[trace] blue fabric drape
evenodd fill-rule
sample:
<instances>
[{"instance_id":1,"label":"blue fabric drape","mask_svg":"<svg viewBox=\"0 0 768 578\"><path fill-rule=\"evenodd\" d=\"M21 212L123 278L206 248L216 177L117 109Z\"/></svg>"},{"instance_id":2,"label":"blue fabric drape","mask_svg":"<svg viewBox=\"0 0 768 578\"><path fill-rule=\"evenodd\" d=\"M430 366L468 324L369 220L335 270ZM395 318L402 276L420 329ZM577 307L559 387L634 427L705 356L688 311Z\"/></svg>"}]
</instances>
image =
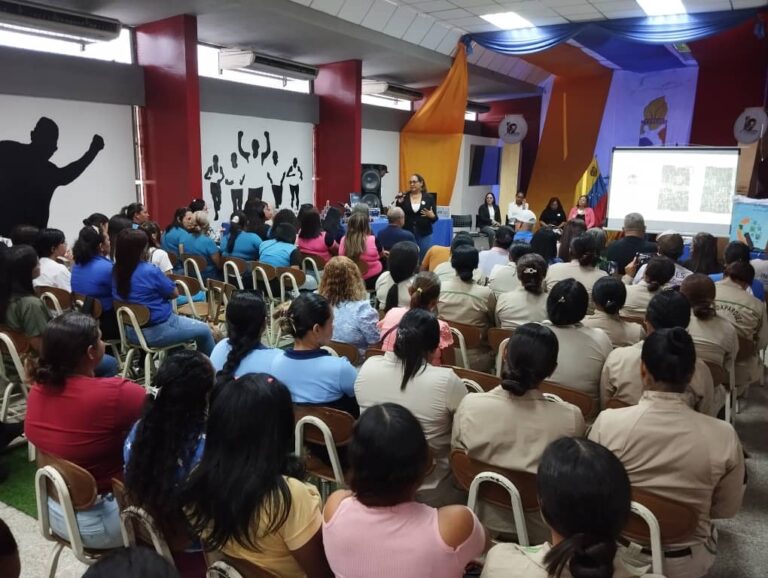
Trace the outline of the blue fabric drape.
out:
<instances>
[{"instance_id":1,"label":"blue fabric drape","mask_svg":"<svg viewBox=\"0 0 768 578\"><path fill-rule=\"evenodd\" d=\"M596 28L628 41L657 44L695 41L718 33L738 25L756 16L757 9L746 9L736 11L688 14L676 16L636 18L584 23L572 23L516 30L467 34L461 39L469 46L473 41L487 49L507 55L521 55L535 53L551 48L578 36L581 32L591 28Z\"/></svg>"}]
</instances>

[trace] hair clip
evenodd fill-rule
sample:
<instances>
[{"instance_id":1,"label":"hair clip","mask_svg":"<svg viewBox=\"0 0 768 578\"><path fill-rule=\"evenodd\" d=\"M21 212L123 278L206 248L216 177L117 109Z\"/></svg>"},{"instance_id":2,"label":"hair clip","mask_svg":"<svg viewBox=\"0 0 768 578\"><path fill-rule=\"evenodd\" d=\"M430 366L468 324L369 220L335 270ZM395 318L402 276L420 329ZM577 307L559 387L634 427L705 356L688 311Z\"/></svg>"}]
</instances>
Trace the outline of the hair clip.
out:
<instances>
[{"instance_id":1,"label":"hair clip","mask_svg":"<svg viewBox=\"0 0 768 578\"><path fill-rule=\"evenodd\" d=\"M416 290L417 293L421 294L423 291L424 290L420 287L419 286Z\"/></svg>"},{"instance_id":2,"label":"hair clip","mask_svg":"<svg viewBox=\"0 0 768 578\"><path fill-rule=\"evenodd\" d=\"M270 376L269 375L266 379L267 383L272 383L274 382L274 378Z\"/></svg>"},{"instance_id":3,"label":"hair clip","mask_svg":"<svg viewBox=\"0 0 768 578\"><path fill-rule=\"evenodd\" d=\"M237 224L241 223L240 222L240 217L237 215L236 215L231 218L231 222Z\"/></svg>"},{"instance_id":4,"label":"hair clip","mask_svg":"<svg viewBox=\"0 0 768 578\"><path fill-rule=\"evenodd\" d=\"M523 270L524 275L525 274L535 274L538 272L535 268L529 267L528 267Z\"/></svg>"},{"instance_id":5,"label":"hair clip","mask_svg":"<svg viewBox=\"0 0 768 578\"><path fill-rule=\"evenodd\" d=\"M558 303L565 303L566 300L564 296L562 296L558 299Z\"/></svg>"}]
</instances>

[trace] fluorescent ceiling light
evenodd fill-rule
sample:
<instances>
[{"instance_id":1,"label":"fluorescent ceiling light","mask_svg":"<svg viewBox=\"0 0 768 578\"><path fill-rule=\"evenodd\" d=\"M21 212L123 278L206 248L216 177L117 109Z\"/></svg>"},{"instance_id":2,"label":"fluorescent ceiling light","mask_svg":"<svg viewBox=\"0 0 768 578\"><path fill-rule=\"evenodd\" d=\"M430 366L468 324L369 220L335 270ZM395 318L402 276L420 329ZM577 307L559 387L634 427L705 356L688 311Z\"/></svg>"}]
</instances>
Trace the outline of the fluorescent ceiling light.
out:
<instances>
[{"instance_id":1,"label":"fluorescent ceiling light","mask_svg":"<svg viewBox=\"0 0 768 578\"><path fill-rule=\"evenodd\" d=\"M507 12L503 13L500 13L481 15L481 18L496 26L501 29L506 30L529 28L533 28L536 26L525 18L514 12Z\"/></svg>"},{"instance_id":2,"label":"fluorescent ceiling light","mask_svg":"<svg viewBox=\"0 0 768 578\"><path fill-rule=\"evenodd\" d=\"M687 12L681 0L637 0L637 2L648 16L658 16L684 14Z\"/></svg>"}]
</instances>

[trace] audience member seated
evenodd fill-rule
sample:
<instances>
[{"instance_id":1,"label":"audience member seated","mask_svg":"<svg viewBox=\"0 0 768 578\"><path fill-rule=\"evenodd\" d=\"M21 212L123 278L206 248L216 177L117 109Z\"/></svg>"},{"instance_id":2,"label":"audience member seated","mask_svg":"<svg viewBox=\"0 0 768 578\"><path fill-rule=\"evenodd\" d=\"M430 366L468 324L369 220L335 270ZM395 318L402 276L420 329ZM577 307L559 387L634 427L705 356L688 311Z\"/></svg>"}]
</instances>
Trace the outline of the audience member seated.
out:
<instances>
[{"instance_id":1,"label":"audience member seated","mask_svg":"<svg viewBox=\"0 0 768 578\"><path fill-rule=\"evenodd\" d=\"M463 578L466 565L484 552L486 542L484 529L475 515L466 507L452 505L437 509L416 501L416 492L431 465L429 446L418 420L409 410L395 403L386 403L369 408L356 423L349 451L351 469L349 490L339 490L330 496L324 508L323 538L325 551L331 568L336 576L364 576L368 578L388 578L398 576L417 576L421 578Z\"/></svg>"},{"instance_id":2,"label":"audience member seated","mask_svg":"<svg viewBox=\"0 0 768 578\"><path fill-rule=\"evenodd\" d=\"M96 227L101 230L104 235L108 235L108 228L109 218L105 215L101 213L93 213L83 220L83 226L88 227Z\"/></svg>"},{"instance_id":3,"label":"audience member seated","mask_svg":"<svg viewBox=\"0 0 768 578\"><path fill-rule=\"evenodd\" d=\"M193 227L183 241L184 254L188 255L203 256L206 260L207 266L200 271L204 281L209 278L220 279L220 273L223 263L219 249L215 242L208 235L208 231L210 227L207 212L203 211L198 211L193 214Z\"/></svg>"},{"instance_id":4,"label":"audience member seated","mask_svg":"<svg viewBox=\"0 0 768 578\"><path fill-rule=\"evenodd\" d=\"M40 273L38 277L34 279L33 284L36 287L42 286L58 288L71 293L71 274L69 268L59 260L64 258L68 251L68 247L66 243L64 233L57 229L48 228L40 231L35 242L35 249L39 257Z\"/></svg>"},{"instance_id":5,"label":"audience member seated","mask_svg":"<svg viewBox=\"0 0 768 578\"><path fill-rule=\"evenodd\" d=\"M438 307L441 318L477 327L481 333L481 347L468 349L468 357L471 368L480 371L489 371L492 364L489 347L485 344L487 330L493 325L496 305L496 298L490 288L474 283L473 274L478 264L478 251L472 246L463 245L456 248L451 257L451 264L455 271L454 276L441 279L441 290Z\"/></svg>"},{"instance_id":6,"label":"audience member seated","mask_svg":"<svg viewBox=\"0 0 768 578\"><path fill-rule=\"evenodd\" d=\"M542 256L549 265L554 264L558 259L557 255L558 233L553 229L548 227L539 229L532 237L530 244L532 251Z\"/></svg>"},{"instance_id":7,"label":"audience member seated","mask_svg":"<svg viewBox=\"0 0 768 578\"><path fill-rule=\"evenodd\" d=\"M248 221L245 213L241 211L234 212L230 219L228 231L221 236L221 253L223 257L233 257L250 261L255 261L259 259L259 248L262 242L262 238L257 234L247 230Z\"/></svg>"},{"instance_id":8,"label":"audience member seated","mask_svg":"<svg viewBox=\"0 0 768 578\"><path fill-rule=\"evenodd\" d=\"M531 244L525 243L513 243L509 249L509 259L507 263L494 266L488 278L488 285L497 297L502 293L510 291L519 286L519 280L517 274L517 262L523 256L535 252Z\"/></svg>"},{"instance_id":9,"label":"audience member seated","mask_svg":"<svg viewBox=\"0 0 768 578\"><path fill-rule=\"evenodd\" d=\"M448 262L450 258L451 247L449 247L438 245L434 245L428 249L421 261L420 270L425 271L436 272L437 267L443 263ZM471 238L466 232L461 231L454 235L454 241L458 236L463 236ZM471 242L474 246L474 241Z\"/></svg>"},{"instance_id":10,"label":"audience member seated","mask_svg":"<svg viewBox=\"0 0 768 578\"><path fill-rule=\"evenodd\" d=\"M92 565L88 567L82 578L135 578L139 576L149 578L179 578L179 572L161 555L145 546L135 546L127 548L119 548L101 557Z\"/></svg>"},{"instance_id":11,"label":"audience member seated","mask_svg":"<svg viewBox=\"0 0 768 578\"><path fill-rule=\"evenodd\" d=\"M375 283L383 269L380 259L382 255L382 250L375 237L372 235L368 216L360 212L354 212L348 221L346 234L341 240L339 248L339 256L346 256L355 262L359 261L367 265L367 270L363 276L366 288L370 290L375 288Z\"/></svg>"},{"instance_id":12,"label":"audience member seated","mask_svg":"<svg viewBox=\"0 0 768 578\"><path fill-rule=\"evenodd\" d=\"M295 403L300 404L329 406L357 415L359 411L354 396L354 387L357 371L345 357L335 357L322 347L328 345L332 339L334 322L333 315L334 309L323 296L315 293L306 293L293 300L288 310L280 320L283 332L294 337L295 341L293 349L289 349L275 356L271 364L263 366L267 372L283 382L288 387Z\"/></svg>"},{"instance_id":13,"label":"audience member seated","mask_svg":"<svg viewBox=\"0 0 768 578\"><path fill-rule=\"evenodd\" d=\"M409 287L418 269L419 249L417 243L410 241L401 241L391 247L388 259L388 270L383 271L376 282L376 296L380 310L387 311L394 307L407 307L410 299Z\"/></svg>"},{"instance_id":14,"label":"audience member seated","mask_svg":"<svg viewBox=\"0 0 768 578\"><path fill-rule=\"evenodd\" d=\"M625 321L620 316L620 311L624 306L627 295L627 287L619 280L613 277L607 276L598 280L593 287L593 300L595 307L594 314L585 318L582 322L584 326L603 330L610 340L613 348L622 347L636 344L644 338L644 332L641 324Z\"/></svg>"},{"instance_id":15,"label":"audience member seated","mask_svg":"<svg viewBox=\"0 0 768 578\"><path fill-rule=\"evenodd\" d=\"M698 526L690 538L677 543L664 543L664 574L667 578L700 577L705 575L714 562L717 545L717 532L712 523L713 519L729 518L736 515L742 502L745 483L744 454L736 432L730 424L700 414L690 408L685 394L694 373L696 357L693 341L683 327L659 329L647 337L642 347L641 376L645 390L637 406L603 411L590 430L589 438L611 450L623 463L633 487L688 505L698 514ZM620 556L636 566L649 563L649 556L634 545L621 549Z\"/></svg>"},{"instance_id":16,"label":"audience member seated","mask_svg":"<svg viewBox=\"0 0 768 578\"><path fill-rule=\"evenodd\" d=\"M40 231L36 226L21 224L16 226L12 229L10 238L12 246L27 245L34 247L35 243Z\"/></svg>"},{"instance_id":17,"label":"audience member seated","mask_svg":"<svg viewBox=\"0 0 768 578\"><path fill-rule=\"evenodd\" d=\"M586 315L589 301L589 297L585 288L578 280L566 279L557 283L550 291L547 298L547 312L551 327L559 342L558 366L551 376L551 381L572 389L588 394L597 404L599 399L601 370L612 349L611 341L602 330L584 326L581 322Z\"/></svg>"},{"instance_id":18,"label":"audience member seated","mask_svg":"<svg viewBox=\"0 0 768 578\"><path fill-rule=\"evenodd\" d=\"M669 284L675 273L675 264L666 257L656 255L650 259L645 270L643 281L639 284L627 286L625 304L621 311L622 316L644 316L649 302L658 291L668 288Z\"/></svg>"},{"instance_id":19,"label":"audience member seated","mask_svg":"<svg viewBox=\"0 0 768 578\"><path fill-rule=\"evenodd\" d=\"M514 232L510 227L504 226L500 226L496 232L494 245L488 250L479 252L479 270L484 277L488 277L493 269L497 266L504 266L510 261L509 250L513 240Z\"/></svg>"},{"instance_id":20,"label":"audience member seated","mask_svg":"<svg viewBox=\"0 0 768 578\"><path fill-rule=\"evenodd\" d=\"M275 267L301 267L301 256L300 251L296 246L296 230L290 223L282 223L275 226L271 229L272 237L261 244L259 250L259 261Z\"/></svg>"},{"instance_id":21,"label":"audience member seated","mask_svg":"<svg viewBox=\"0 0 768 578\"><path fill-rule=\"evenodd\" d=\"M678 263L678 259L682 256L684 249L684 243L681 235L672 231L666 231L657 236L657 254L666 257L673 261L675 265L675 271L670 283L674 286L678 286L682 283L683 279L693 273ZM635 276L630 284L638 284L644 281L647 264L640 266L638 270L636 260L635 263L626 267L624 281L628 282L630 277Z\"/></svg>"},{"instance_id":22,"label":"audience member seated","mask_svg":"<svg viewBox=\"0 0 768 578\"><path fill-rule=\"evenodd\" d=\"M596 221L596 217L594 211L589 205L589 198L585 195L583 195L578 198L577 203L570 211L568 215L568 220L584 220L587 229L589 229L599 225Z\"/></svg>"},{"instance_id":23,"label":"audience member seated","mask_svg":"<svg viewBox=\"0 0 768 578\"><path fill-rule=\"evenodd\" d=\"M525 210L528 210L529 206L525 199L527 194L523 191L517 191L514 202L508 204L507 215L507 224L514 227L515 224L521 212Z\"/></svg>"},{"instance_id":24,"label":"audience member seated","mask_svg":"<svg viewBox=\"0 0 768 578\"><path fill-rule=\"evenodd\" d=\"M408 289L410 300L406 307L394 307L388 310L385 316L378 324L382 338L382 350L387 351L394 351L397 334L397 329L405 313L410 309L423 309L436 315L441 286L440 279L433 273L426 271L416 275ZM434 365L440 365L442 361L442 351L453 348L453 337L449 324L442 319L438 319L440 330L440 342L430 361Z\"/></svg>"},{"instance_id":25,"label":"audience member seated","mask_svg":"<svg viewBox=\"0 0 768 578\"><path fill-rule=\"evenodd\" d=\"M0 575L9 578L19 578L21 574L21 566L18 548L16 541L10 529L2 519L0 519Z\"/></svg>"},{"instance_id":26,"label":"audience member seated","mask_svg":"<svg viewBox=\"0 0 768 578\"><path fill-rule=\"evenodd\" d=\"M517 262L517 277L519 282L513 290L498 294L495 314L496 326L506 329L515 329L519 326L529 322L540 322L547 319L547 294L544 287L544 281L548 267L544 258L535 253L523 255Z\"/></svg>"},{"instance_id":27,"label":"audience member seated","mask_svg":"<svg viewBox=\"0 0 768 578\"><path fill-rule=\"evenodd\" d=\"M768 286L768 260L763 252L761 257L751 260L750 263L755 270L755 283L761 283L764 291Z\"/></svg>"},{"instance_id":28,"label":"audience member seated","mask_svg":"<svg viewBox=\"0 0 768 578\"><path fill-rule=\"evenodd\" d=\"M141 224L149 220L150 216L145 206L141 203L130 203L130 204L122 208L120 212L120 215L131 221L133 229L138 229Z\"/></svg>"},{"instance_id":29,"label":"audience member seated","mask_svg":"<svg viewBox=\"0 0 768 578\"><path fill-rule=\"evenodd\" d=\"M715 304L717 311L733 324L740 338L753 343L752 355L736 364L736 381L739 396L743 394L749 385L759 380L764 368L759 351L768 345L768 318L766 314L766 304L747 292L754 279L754 268L748 262L734 261L726 267L724 279L715 283L716 291Z\"/></svg>"},{"instance_id":30,"label":"audience member seated","mask_svg":"<svg viewBox=\"0 0 768 578\"><path fill-rule=\"evenodd\" d=\"M476 217L476 228L481 234L485 234L488 238L490 248L495 246L495 236L498 229L501 225L501 220L500 209L496 202L493 192L489 192L485 195L483 204L479 206Z\"/></svg>"},{"instance_id":31,"label":"audience member seated","mask_svg":"<svg viewBox=\"0 0 768 578\"><path fill-rule=\"evenodd\" d=\"M559 197L551 197L547 204L547 206L540 215L539 222L542 228L558 229L562 229L566 221L566 215Z\"/></svg>"},{"instance_id":32,"label":"audience member seated","mask_svg":"<svg viewBox=\"0 0 768 578\"><path fill-rule=\"evenodd\" d=\"M599 259L594 239L590 235L584 234L575 238L571 241L570 250L572 261L564 263L557 263L549 267L546 280L547 290L551 291L555 284L565 279L574 279L582 284L588 293L590 314L593 310L592 289L596 281L608 274L597 267Z\"/></svg>"},{"instance_id":33,"label":"audience member seated","mask_svg":"<svg viewBox=\"0 0 768 578\"><path fill-rule=\"evenodd\" d=\"M606 258L617 263L619 273L624 275L626 265L632 262L638 253L649 254L655 254L657 250L656 244L645 241L645 233L646 229L643 216L639 213L629 213L624 217L623 232L623 237L611 243L608 247L606 253Z\"/></svg>"},{"instance_id":34,"label":"audience member seated","mask_svg":"<svg viewBox=\"0 0 768 578\"><path fill-rule=\"evenodd\" d=\"M144 260L147 254L148 236L141 230L124 229L117 237L112 293L113 299L148 307L150 314L149 324L143 327L142 331L149 345L155 347L162 347L190 340L194 340L199 351L209 356L214 346L214 341L210 329L206 323L173 313L171 300L179 296L173 282L157 268ZM128 338L133 341L137 338L132 328L127 327Z\"/></svg>"},{"instance_id":35,"label":"audience member seated","mask_svg":"<svg viewBox=\"0 0 768 578\"><path fill-rule=\"evenodd\" d=\"M201 353L193 350L181 350L168 356L159 367L153 383L159 390L155 398L146 403L142 418L134 424L124 443L125 484L131 504L141 507L149 513L159 525L167 540L174 538L174 542L187 537L189 543L188 552L201 552L200 545L189 531L182 510L181 487L191 471L199 464L205 445L205 426L209 395L214 385L214 371L209 359ZM197 560L198 566L206 566L201 554Z\"/></svg>"},{"instance_id":36,"label":"audience member seated","mask_svg":"<svg viewBox=\"0 0 768 578\"><path fill-rule=\"evenodd\" d=\"M195 532L202 537L205 549L246 561L283 578L332 578L323 549L321 499L315 487L303 481L303 466L294 454L294 410L290 392L276 377L262 373L251 373L216 388L212 391L206 434L206 445L199 465L192 472L183 492L184 506ZM233 451L233 440L237 440L237 451Z\"/></svg>"},{"instance_id":37,"label":"audience member seated","mask_svg":"<svg viewBox=\"0 0 768 578\"><path fill-rule=\"evenodd\" d=\"M304 254L317 256L326 261L338 253L338 246L333 234L323 230L321 223L320 215L316 208L312 207L302 213L299 222L300 227L298 235L297 245L300 252Z\"/></svg>"},{"instance_id":38,"label":"audience member seated","mask_svg":"<svg viewBox=\"0 0 768 578\"><path fill-rule=\"evenodd\" d=\"M500 544L489 550L481 578L547 578L555 576L578 578L592 578L601 577L628 578L639 575L637 569L624 564L616 554L618 541L630 515L631 488L627 474L622 464L610 451L591 441L572 437L563 437L551 443L544 452L538 468L537 493L542 515L550 529L552 542L525 548L516 544ZM642 574L650 578L658 575Z\"/></svg>"},{"instance_id":39,"label":"audience member seated","mask_svg":"<svg viewBox=\"0 0 768 578\"><path fill-rule=\"evenodd\" d=\"M243 210L247 217L247 231L256 233L263 241L268 239L274 213L269 203L257 198L246 200Z\"/></svg>"},{"instance_id":40,"label":"audience member seated","mask_svg":"<svg viewBox=\"0 0 768 578\"><path fill-rule=\"evenodd\" d=\"M404 229L405 219L405 215L403 211L400 207L390 207L387 213L388 226L380 231L376 236L377 241L384 251L390 251L395 244L405 241L416 243L416 238L412 232Z\"/></svg>"},{"instance_id":41,"label":"audience member seated","mask_svg":"<svg viewBox=\"0 0 768 578\"><path fill-rule=\"evenodd\" d=\"M283 223L289 224L297 231L298 231L300 224L296 214L291 209L285 208L283 209L279 209L274 215L272 219L272 230L279 225Z\"/></svg>"},{"instance_id":42,"label":"audience member seated","mask_svg":"<svg viewBox=\"0 0 768 578\"><path fill-rule=\"evenodd\" d=\"M738 241L732 241L725 247L724 257L725 267L735 262L741 262L750 263L750 250L747 245ZM759 300L763 301L765 298L765 292L762 282L755 278L746 291L752 294ZM710 277L714 282L721 281L724 277L724 273L711 274Z\"/></svg>"},{"instance_id":43,"label":"audience member seated","mask_svg":"<svg viewBox=\"0 0 768 578\"><path fill-rule=\"evenodd\" d=\"M381 338L377 324L379 320L377 312L371 305L358 268L353 261L346 257L338 256L328 260L317 292L324 297L333 308L333 340L354 345L362 358L367 348L379 342Z\"/></svg>"},{"instance_id":44,"label":"audience member seated","mask_svg":"<svg viewBox=\"0 0 768 578\"><path fill-rule=\"evenodd\" d=\"M227 381L238 378L247 373L255 373L270 365L275 356L282 354L280 349L267 347L261 342L267 321L267 307L260 291L240 291L233 295L226 308L226 319L227 337L216 344L210 356L211 362L217 374L217 383L222 384Z\"/></svg>"},{"instance_id":45,"label":"audience member seated","mask_svg":"<svg viewBox=\"0 0 768 578\"><path fill-rule=\"evenodd\" d=\"M455 277L455 270L451 262L451 258L456 249L460 246L475 247L473 238L467 232L460 232L453 237L448 258L432 270L443 280L450 278ZM485 284L484 278L478 266L473 270L472 278L475 283ZM422 265L422 271L426 269ZM478 264L479 266L479 257Z\"/></svg>"},{"instance_id":46,"label":"audience member seated","mask_svg":"<svg viewBox=\"0 0 768 578\"><path fill-rule=\"evenodd\" d=\"M514 241L517 242L530 243L533 236L533 229L538 219L533 211L526 210L519 213L514 226Z\"/></svg>"},{"instance_id":47,"label":"audience member seated","mask_svg":"<svg viewBox=\"0 0 768 578\"><path fill-rule=\"evenodd\" d=\"M642 383L640 379L641 353L645 342L641 341L631 346L618 348L612 351L605 362L600 379L601 399L601 407L605 407L605 402L609 399L613 398L630 405L636 405L643 395ZM648 336L657 330L679 327L685 329L689 326L691 307L685 296L674 290L666 290L658 293L651 301L646 311L643 327ZM689 404L697 411L714 416L718 413L723 404L723 399L714 388L711 372L703 361L696 360L694 373L687 392Z\"/></svg>"},{"instance_id":48,"label":"audience member seated","mask_svg":"<svg viewBox=\"0 0 768 578\"><path fill-rule=\"evenodd\" d=\"M29 394L25 424L25 436L41 452L76 463L94 476L99 495L94 506L76 513L80 534L86 548L107 549L122 545L118 506L111 494L112 477L122 478L123 465L121 448L126 434L139 416L145 399L145 391L140 385L120 378L96 378L94 372L105 351L96 319L82 313L69 311L51 320L42 338L42 350L37 369L33 373L34 384ZM50 523L55 533L64 538L68 536L62 510L58 503L49 498Z\"/></svg>"},{"instance_id":49,"label":"audience member seated","mask_svg":"<svg viewBox=\"0 0 768 578\"><path fill-rule=\"evenodd\" d=\"M180 245L184 244L189 231L193 228L194 219L193 214L187 207L181 207L175 211L173 220L166 228L162 240L162 248L168 252L179 256L180 252Z\"/></svg>"},{"instance_id":50,"label":"audience member seated","mask_svg":"<svg viewBox=\"0 0 768 578\"><path fill-rule=\"evenodd\" d=\"M559 261L565 263L571 261L572 257L570 247L573 239L585 233L587 229L583 220L580 219L576 220L568 220L562 230L562 233L558 247L557 257Z\"/></svg>"},{"instance_id":51,"label":"audience member seated","mask_svg":"<svg viewBox=\"0 0 768 578\"><path fill-rule=\"evenodd\" d=\"M423 480L417 495L417 501L436 506L457 503L448 461L453 415L467 391L463 383L450 368L433 366L429 363L440 343L440 329L436 316L422 309L411 309L403 317L398 328L394 351L368 358L361 368L354 386L356 396L362 412L380 403L397 403L409 409L421 424L436 462L434 470Z\"/></svg>"},{"instance_id":52,"label":"audience member seated","mask_svg":"<svg viewBox=\"0 0 768 578\"><path fill-rule=\"evenodd\" d=\"M702 232L695 235L692 240L690 250L690 258L682 263L683 266L694 273L698 273L706 275L719 274L723 272L723 267L718 258L718 246L717 239L711 234Z\"/></svg>"},{"instance_id":53,"label":"audience member seated","mask_svg":"<svg viewBox=\"0 0 768 578\"><path fill-rule=\"evenodd\" d=\"M72 269L71 284L73 291L94 299L98 299L101 305L102 311L99 321L103 339L108 340L114 340L119 338L119 331L112 301L112 285L113 263L108 258L110 251L110 245L109 238L103 230L94 226L86 226L81 230L73 248L74 265ZM87 312L88 304L84 304L84 311Z\"/></svg>"},{"instance_id":54,"label":"audience member seated","mask_svg":"<svg viewBox=\"0 0 768 578\"><path fill-rule=\"evenodd\" d=\"M558 339L549 327L536 323L527 323L517 328L506 349L506 366L501 385L486 393L467 395L460 404L453 421L452 446L465 451L472 458L496 467L536 474L540 458L549 443L561 437L582 437L585 433L585 422L580 410L572 404L548 401L537 387L556 370L558 355ZM515 534L511 511L492 506L480 501L480 516L485 526L495 533ZM538 512L525 514L529 537L534 544L549 538L549 530Z\"/></svg>"},{"instance_id":55,"label":"audience member seated","mask_svg":"<svg viewBox=\"0 0 768 578\"><path fill-rule=\"evenodd\" d=\"M168 252L161 248L161 231L157 223L153 221L147 220L140 225L139 229L145 232L149 239L149 245L147 258L148 262L159 268L164 274L168 275L173 272L173 266L170 260Z\"/></svg>"}]
</instances>

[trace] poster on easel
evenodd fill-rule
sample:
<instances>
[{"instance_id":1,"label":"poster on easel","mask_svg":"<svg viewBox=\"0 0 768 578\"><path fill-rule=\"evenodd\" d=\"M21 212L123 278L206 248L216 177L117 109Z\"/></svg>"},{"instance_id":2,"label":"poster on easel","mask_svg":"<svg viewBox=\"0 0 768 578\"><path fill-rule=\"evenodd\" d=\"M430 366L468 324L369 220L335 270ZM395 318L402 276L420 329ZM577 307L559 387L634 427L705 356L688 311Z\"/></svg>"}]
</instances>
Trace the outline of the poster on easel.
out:
<instances>
[{"instance_id":1,"label":"poster on easel","mask_svg":"<svg viewBox=\"0 0 768 578\"><path fill-rule=\"evenodd\" d=\"M752 251L765 251L768 247L768 199L756 199L738 195L734 197L730 235L730 240L743 242L749 246Z\"/></svg>"}]
</instances>

